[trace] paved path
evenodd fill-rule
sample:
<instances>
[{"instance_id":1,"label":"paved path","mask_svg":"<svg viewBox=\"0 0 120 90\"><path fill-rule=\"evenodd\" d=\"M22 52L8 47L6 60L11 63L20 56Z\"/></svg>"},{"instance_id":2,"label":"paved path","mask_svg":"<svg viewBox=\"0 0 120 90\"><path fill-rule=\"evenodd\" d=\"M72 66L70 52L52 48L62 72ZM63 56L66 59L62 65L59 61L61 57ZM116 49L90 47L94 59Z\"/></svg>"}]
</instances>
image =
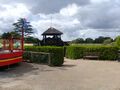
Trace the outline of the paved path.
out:
<instances>
[{"instance_id":1,"label":"paved path","mask_svg":"<svg viewBox=\"0 0 120 90\"><path fill-rule=\"evenodd\" d=\"M3 72L0 72L0 90L120 90L120 64L119 62L101 61L82 60L71 60L65 59L65 62L63 67L50 67L46 65L42 65L26 63L23 63L19 66L15 68L10 69Z\"/></svg>"}]
</instances>

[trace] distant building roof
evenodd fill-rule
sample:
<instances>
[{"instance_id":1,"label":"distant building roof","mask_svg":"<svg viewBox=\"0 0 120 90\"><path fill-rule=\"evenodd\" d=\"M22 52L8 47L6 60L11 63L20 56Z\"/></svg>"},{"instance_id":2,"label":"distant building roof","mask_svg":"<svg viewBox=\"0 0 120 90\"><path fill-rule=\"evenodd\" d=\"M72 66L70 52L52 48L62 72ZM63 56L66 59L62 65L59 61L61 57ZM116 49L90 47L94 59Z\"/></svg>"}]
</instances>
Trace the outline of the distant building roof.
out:
<instances>
[{"instance_id":1,"label":"distant building roof","mask_svg":"<svg viewBox=\"0 0 120 90\"><path fill-rule=\"evenodd\" d=\"M45 32L44 31L42 35L60 35L64 34L60 31L52 27L48 28Z\"/></svg>"}]
</instances>

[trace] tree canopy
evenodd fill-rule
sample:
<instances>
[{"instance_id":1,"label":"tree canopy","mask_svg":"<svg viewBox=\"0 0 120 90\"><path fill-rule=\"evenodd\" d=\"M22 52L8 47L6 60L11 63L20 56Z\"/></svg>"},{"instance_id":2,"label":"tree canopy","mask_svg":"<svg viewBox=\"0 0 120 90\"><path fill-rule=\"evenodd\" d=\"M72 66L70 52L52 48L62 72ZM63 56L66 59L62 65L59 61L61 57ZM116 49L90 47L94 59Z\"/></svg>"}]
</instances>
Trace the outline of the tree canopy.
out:
<instances>
[{"instance_id":1,"label":"tree canopy","mask_svg":"<svg viewBox=\"0 0 120 90\"><path fill-rule=\"evenodd\" d=\"M14 38L20 38L20 34L17 33L13 31L11 32L3 33L1 36L2 39L8 39L12 36Z\"/></svg>"},{"instance_id":2,"label":"tree canopy","mask_svg":"<svg viewBox=\"0 0 120 90\"><path fill-rule=\"evenodd\" d=\"M93 43L95 41L91 38L86 38L85 42L88 43Z\"/></svg>"},{"instance_id":3,"label":"tree canopy","mask_svg":"<svg viewBox=\"0 0 120 90\"><path fill-rule=\"evenodd\" d=\"M30 37L26 37L25 40L26 43L39 43L41 41L37 38L36 38L29 36Z\"/></svg>"},{"instance_id":4,"label":"tree canopy","mask_svg":"<svg viewBox=\"0 0 120 90\"><path fill-rule=\"evenodd\" d=\"M6 32L8 33L3 33L1 37L2 39L6 39L10 38L11 35L10 32Z\"/></svg>"},{"instance_id":5,"label":"tree canopy","mask_svg":"<svg viewBox=\"0 0 120 90\"><path fill-rule=\"evenodd\" d=\"M105 37L101 36L99 37L94 39L90 38L82 39L84 38L78 38L74 40L73 39L71 43L77 44L84 43L91 43L104 44L110 43L114 41L111 37Z\"/></svg>"},{"instance_id":6,"label":"tree canopy","mask_svg":"<svg viewBox=\"0 0 120 90\"><path fill-rule=\"evenodd\" d=\"M19 33L20 35L22 31L23 30L24 30L24 34L25 36L30 34L34 32L33 31L31 24L30 26L30 22L28 22L25 18L22 18L18 19L19 20L15 23L13 23L14 28L15 32Z\"/></svg>"},{"instance_id":7,"label":"tree canopy","mask_svg":"<svg viewBox=\"0 0 120 90\"><path fill-rule=\"evenodd\" d=\"M77 43L75 44L79 43L78 44L80 43L84 43L84 39L82 38L78 38L74 40L73 39L72 43Z\"/></svg>"}]
</instances>

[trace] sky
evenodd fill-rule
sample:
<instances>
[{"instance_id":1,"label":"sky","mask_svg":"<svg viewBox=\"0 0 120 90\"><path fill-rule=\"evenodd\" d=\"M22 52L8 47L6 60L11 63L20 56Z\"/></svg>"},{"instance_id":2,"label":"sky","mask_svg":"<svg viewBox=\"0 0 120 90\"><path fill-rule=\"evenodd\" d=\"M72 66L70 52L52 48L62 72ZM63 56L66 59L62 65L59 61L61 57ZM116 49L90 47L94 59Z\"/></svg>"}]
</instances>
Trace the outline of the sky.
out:
<instances>
[{"instance_id":1,"label":"sky","mask_svg":"<svg viewBox=\"0 0 120 90\"><path fill-rule=\"evenodd\" d=\"M42 38L41 34L45 31L50 27L53 27L59 30L65 34L62 35L62 39L66 41L72 40L78 38L86 38L90 37L94 39L95 38L101 36L105 36L114 38L119 35L120 35L120 0L0 0L0 34L6 32L14 30L12 24L18 20L20 18L26 18L31 24L33 26L34 32L33 36L38 38L41 39L43 39Z\"/></svg>"}]
</instances>

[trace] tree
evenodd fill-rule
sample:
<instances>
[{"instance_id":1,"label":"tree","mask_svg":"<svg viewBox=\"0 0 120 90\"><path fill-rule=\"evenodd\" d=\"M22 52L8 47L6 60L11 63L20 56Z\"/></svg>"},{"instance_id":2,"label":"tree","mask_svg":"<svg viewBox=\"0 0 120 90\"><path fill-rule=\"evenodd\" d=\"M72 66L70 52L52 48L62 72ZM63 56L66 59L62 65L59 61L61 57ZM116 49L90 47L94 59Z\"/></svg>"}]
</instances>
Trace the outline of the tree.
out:
<instances>
[{"instance_id":1,"label":"tree","mask_svg":"<svg viewBox=\"0 0 120 90\"><path fill-rule=\"evenodd\" d=\"M26 36L34 32L33 31L31 24L30 26L30 22L27 22L25 18L21 18L15 23L13 23L14 28L15 32L19 33L22 37L22 51L24 46L23 44L24 42L24 36Z\"/></svg>"},{"instance_id":2,"label":"tree","mask_svg":"<svg viewBox=\"0 0 120 90\"><path fill-rule=\"evenodd\" d=\"M84 39L82 38L78 38L74 40L73 39L72 43L79 44L80 43L84 43Z\"/></svg>"},{"instance_id":3,"label":"tree","mask_svg":"<svg viewBox=\"0 0 120 90\"><path fill-rule=\"evenodd\" d=\"M1 39L9 39L11 36L10 32L6 32L8 33L3 33L1 37L3 38Z\"/></svg>"},{"instance_id":4,"label":"tree","mask_svg":"<svg viewBox=\"0 0 120 90\"><path fill-rule=\"evenodd\" d=\"M97 38L94 40L94 43L104 43L105 40L111 39L112 42L114 40L110 37L105 37L101 36Z\"/></svg>"},{"instance_id":5,"label":"tree","mask_svg":"<svg viewBox=\"0 0 120 90\"><path fill-rule=\"evenodd\" d=\"M82 38L80 38L76 39L80 42L78 43L84 43L84 39Z\"/></svg>"},{"instance_id":6,"label":"tree","mask_svg":"<svg viewBox=\"0 0 120 90\"><path fill-rule=\"evenodd\" d=\"M37 38L36 38L29 36L30 37L26 37L25 40L26 43L30 43L39 44L40 42L41 41Z\"/></svg>"},{"instance_id":7,"label":"tree","mask_svg":"<svg viewBox=\"0 0 120 90\"><path fill-rule=\"evenodd\" d=\"M105 37L101 36L97 38L93 41L96 43L103 43L104 39L104 38Z\"/></svg>"},{"instance_id":8,"label":"tree","mask_svg":"<svg viewBox=\"0 0 120 90\"><path fill-rule=\"evenodd\" d=\"M20 38L20 34L17 33L13 31L14 32L11 32L3 33L1 36L2 39L10 39L11 37L16 38Z\"/></svg>"},{"instance_id":9,"label":"tree","mask_svg":"<svg viewBox=\"0 0 120 90\"><path fill-rule=\"evenodd\" d=\"M25 18L21 18L15 23L13 23L14 28L15 32L22 34L22 29L24 33L23 32L24 36L25 36L30 34L34 32L33 31L31 24L30 26L30 22L27 22Z\"/></svg>"},{"instance_id":10,"label":"tree","mask_svg":"<svg viewBox=\"0 0 120 90\"><path fill-rule=\"evenodd\" d=\"M93 43L95 41L91 38L86 38L85 43Z\"/></svg>"},{"instance_id":11,"label":"tree","mask_svg":"<svg viewBox=\"0 0 120 90\"><path fill-rule=\"evenodd\" d=\"M13 38L20 38L21 36L21 35L14 31L10 32L10 33Z\"/></svg>"}]
</instances>

